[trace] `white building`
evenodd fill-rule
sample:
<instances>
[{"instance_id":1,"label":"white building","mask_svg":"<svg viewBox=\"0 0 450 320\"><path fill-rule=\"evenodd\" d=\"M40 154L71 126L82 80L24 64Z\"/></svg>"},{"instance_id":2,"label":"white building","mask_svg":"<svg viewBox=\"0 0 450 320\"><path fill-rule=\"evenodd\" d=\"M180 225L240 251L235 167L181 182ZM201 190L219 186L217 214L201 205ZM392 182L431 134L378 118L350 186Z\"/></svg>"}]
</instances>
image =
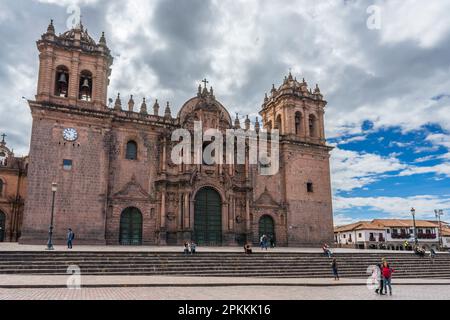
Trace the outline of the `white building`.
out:
<instances>
[{"instance_id":1,"label":"white building","mask_svg":"<svg viewBox=\"0 0 450 320\"><path fill-rule=\"evenodd\" d=\"M413 220L387 219L376 219L372 221L362 221L348 225L340 226L335 228L335 242L340 247L365 248L365 249L374 248L381 248L403 250L406 241L411 246L414 242L414 225ZM426 248L439 247L439 224L436 222L421 220L416 220L416 227L418 243ZM446 240L447 248L450 244L450 229L448 229L448 237Z\"/></svg>"}]
</instances>

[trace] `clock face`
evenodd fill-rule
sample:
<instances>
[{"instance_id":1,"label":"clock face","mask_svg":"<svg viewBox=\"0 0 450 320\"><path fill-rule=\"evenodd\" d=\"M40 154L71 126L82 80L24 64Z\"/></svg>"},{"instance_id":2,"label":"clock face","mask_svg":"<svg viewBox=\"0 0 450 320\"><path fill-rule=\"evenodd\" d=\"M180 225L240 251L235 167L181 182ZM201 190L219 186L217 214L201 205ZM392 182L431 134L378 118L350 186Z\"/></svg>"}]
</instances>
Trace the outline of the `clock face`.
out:
<instances>
[{"instance_id":1,"label":"clock face","mask_svg":"<svg viewBox=\"0 0 450 320\"><path fill-rule=\"evenodd\" d=\"M72 142L77 140L78 136L77 130L73 128L67 128L63 130L63 138L67 141L68 141Z\"/></svg>"}]
</instances>

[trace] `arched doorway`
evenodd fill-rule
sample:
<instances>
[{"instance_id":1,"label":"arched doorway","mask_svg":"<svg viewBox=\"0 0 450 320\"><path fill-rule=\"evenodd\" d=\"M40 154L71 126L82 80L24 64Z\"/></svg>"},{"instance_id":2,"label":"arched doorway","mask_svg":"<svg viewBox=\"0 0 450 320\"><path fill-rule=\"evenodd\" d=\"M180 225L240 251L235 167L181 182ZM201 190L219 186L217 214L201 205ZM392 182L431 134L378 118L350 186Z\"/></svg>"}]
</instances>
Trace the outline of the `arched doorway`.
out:
<instances>
[{"instance_id":1,"label":"arched doorway","mask_svg":"<svg viewBox=\"0 0 450 320\"><path fill-rule=\"evenodd\" d=\"M3 242L5 237L5 235L6 215L4 213L0 211L0 242Z\"/></svg>"},{"instance_id":2,"label":"arched doorway","mask_svg":"<svg viewBox=\"0 0 450 320\"><path fill-rule=\"evenodd\" d=\"M264 235L268 236L270 238L268 239L273 238L274 242L276 242L275 227L274 221L272 217L266 215L262 217L261 218L259 222L259 239Z\"/></svg>"},{"instance_id":3,"label":"arched doorway","mask_svg":"<svg viewBox=\"0 0 450 320\"><path fill-rule=\"evenodd\" d=\"M220 194L212 188L204 188L197 192L195 199L194 232L194 240L197 244L205 246L218 246L222 245L222 203Z\"/></svg>"},{"instance_id":4,"label":"arched doorway","mask_svg":"<svg viewBox=\"0 0 450 320\"><path fill-rule=\"evenodd\" d=\"M122 212L120 222L120 238L119 240L121 245L136 246L142 245L142 215L139 209L135 208L127 208Z\"/></svg>"}]
</instances>

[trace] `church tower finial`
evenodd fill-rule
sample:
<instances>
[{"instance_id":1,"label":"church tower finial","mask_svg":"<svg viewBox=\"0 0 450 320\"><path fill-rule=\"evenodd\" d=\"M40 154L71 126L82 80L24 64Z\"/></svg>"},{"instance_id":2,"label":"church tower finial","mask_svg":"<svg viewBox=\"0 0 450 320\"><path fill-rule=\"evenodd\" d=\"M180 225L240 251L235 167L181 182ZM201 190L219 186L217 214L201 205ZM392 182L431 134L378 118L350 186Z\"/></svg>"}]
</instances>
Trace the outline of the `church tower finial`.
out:
<instances>
[{"instance_id":1,"label":"church tower finial","mask_svg":"<svg viewBox=\"0 0 450 320\"><path fill-rule=\"evenodd\" d=\"M130 99L128 103L128 110L129 112L133 112L134 111L134 107L135 103L133 99L133 94L132 96L131 94Z\"/></svg>"},{"instance_id":2,"label":"church tower finial","mask_svg":"<svg viewBox=\"0 0 450 320\"><path fill-rule=\"evenodd\" d=\"M144 96L143 101L141 105L140 112L142 114L143 114L147 115L148 113L147 108L146 99Z\"/></svg>"},{"instance_id":3,"label":"church tower finial","mask_svg":"<svg viewBox=\"0 0 450 320\"><path fill-rule=\"evenodd\" d=\"M53 35L55 34L55 30L53 22L53 19L51 19L50 23L47 29L47 33L49 34L53 34Z\"/></svg>"}]
</instances>

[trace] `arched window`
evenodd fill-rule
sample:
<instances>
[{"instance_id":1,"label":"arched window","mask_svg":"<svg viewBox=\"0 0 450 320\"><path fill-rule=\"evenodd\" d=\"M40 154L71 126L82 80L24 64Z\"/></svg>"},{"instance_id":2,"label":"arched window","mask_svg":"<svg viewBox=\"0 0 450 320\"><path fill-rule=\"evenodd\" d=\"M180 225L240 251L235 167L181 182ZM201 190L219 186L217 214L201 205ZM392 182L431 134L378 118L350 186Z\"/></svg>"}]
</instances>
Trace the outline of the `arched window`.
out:
<instances>
[{"instance_id":1,"label":"arched window","mask_svg":"<svg viewBox=\"0 0 450 320\"><path fill-rule=\"evenodd\" d=\"M131 160L137 160L137 149L138 151L137 143L134 141L130 141L127 143L126 150L126 159Z\"/></svg>"},{"instance_id":2,"label":"arched window","mask_svg":"<svg viewBox=\"0 0 450 320\"><path fill-rule=\"evenodd\" d=\"M55 84L55 96L68 98L69 78L69 71L67 67L63 66L59 66L56 71Z\"/></svg>"},{"instance_id":3,"label":"arched window","mask_svg":"<svg viewBox=\"0 0 450 320\"><path fill-rule=\"evenodd\" d=\"M2 179L0 179L0 197L4 196L3 195L4 187L4 183Z\"/></svg>"},{"instance_id":4,"label":"arched window","mask_svg":"<svg viewBox=\"0 0 450 320\"><path fill-rule=\"evenodd\" d=\"M301 134L302 120L302 116L300 112L296 112L295 117L295 134L297 135Z\"/></svg>"},{"instance_id":5,"label":"arched window","mask_svg":"<svg viewBox=\"0 0 450 320\"><path fill-rule=\"evenodd\" d=\"M282 130L282 124L281 115L278 115L277 119L276 120L276 124L275 129L278 129L280 132L281 134Z\"/></svg>"},{"instance_id":6,"label":"arched window","mask_svg":"<svg viewBox=\"0 0 450 320\"><path fill-rule=\"evenodd\" d=\"M314 115L310 115L309 118L309 129L310 137L316 137L317 135L316 121L316 117Z\"/></svg>"},{"instance_id":7,"label":"arched window","mask_svg":"<svg viewBox=\"0 0 450 320\"><path fill-rule=\"evenodd\" d=\"M79 90L79 99L85 101L91 101L92 99L92 84L93 84L91 72L87 71L82 71L80 75Z\"/></svg>"}]
</instances>

